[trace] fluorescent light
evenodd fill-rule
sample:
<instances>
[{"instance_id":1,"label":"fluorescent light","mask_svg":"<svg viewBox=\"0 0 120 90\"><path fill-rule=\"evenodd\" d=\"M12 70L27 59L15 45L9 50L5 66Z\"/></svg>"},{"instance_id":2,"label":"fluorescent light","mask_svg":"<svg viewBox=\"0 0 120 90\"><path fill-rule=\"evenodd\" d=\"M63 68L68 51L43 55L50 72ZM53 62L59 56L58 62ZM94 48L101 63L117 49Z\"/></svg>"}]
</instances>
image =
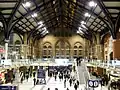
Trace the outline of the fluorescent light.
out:
<instances>
[{"instance_id":1,"label":"fluorescent light","mask_svg":"<svg viewBox=\"0 0 120 90\"><path fill-rule=\"evenodd\" d=\"M80 30L83 28L79 27L79 31Z\"/></svg>"},{"instance_id":2,"label":"fluorescent light","mask_svg":"<svg viewBox=\"0 0 120 90\"><path fill-rule=\"evenodd\" d=\"M37 17L37 13L35 13L31 16L33 17Z\"/></svg>"},{"instance_id":3,"label":"fluorescent light","mask_svg":"<svg viewBox=\"0 0 120 90\"><path fill-rule=\"evenodd\" d=\"M81 24L86 24L86 22L82 21L81 20Z\"/></svg>"},{"instance_id":4,"label":"fluorescent light","mask_svg":"<svg viewBox=\"0 0 120 90\"><path fill-rule=\"evenodd\" d=\"M44 30L46 30L46 27L44 27Z\"/></svg>"},{"instance_id":5,"label":"fluorescent light","mask_svg":"<svg viewBox=\"0 0 120 90\"><path fill-rule=\"evenodd\" d=\"M25 7L30 7L31 3L29 2L27 2L22 5Z\"/></svg>"},{"instance_id":6,"label":"fluorescent light","mask_svg":"<svg viewBox=\"0 0 120 90\"><path fill-rule=\"evenodd\" d=\"M1 21L0 23L0 27L3 27L3 23Z\"/></svg>"},{"instance_id":7,"label":"fluorescent light","mask_svg":"<svg viewBox=\"0 0 120 90\"><path fill-rule=\"evenodd\" d=\"M49 33L47 30L46 33Z\"/></svg>"},{"instance_id":8,"label":"fluorescent light","mask_svg":"<svg viewBox=\"0 0 120 90\"><path fill-rule=\"evenodd\" d=\"M90 14L88 13L83 14L86 16L84 17L90 17Z\"/></svg>"},{"instance_id":9,"label":"fluorescent light","mask_svg":"<svg viewBox=\"0 0 120 90\"><path fill-rule=\"evenodd\" d=\"M78 30L77 33L80 33Z\"/></svg>"},{"instance_id":10,"label":"fluorescent light","mask_svg":"<svg viewBox=\"0 0 120 90\"><path fill-rule=\"evenodd\" d=\"M39 22L37 23L41 25L44 23L41 21Z\"/></svg>"},{"instance_id":11,"label":"fluorescent light","mask_svg":"<svg viewBox=\"0 0 120 90\"><path fill-rule=\"evenodd\" d=\"M34 13L34 17L37 17L37 13Z\"/></svg>"},{"instance_id":12,"label":"fluorescent light","mask_svg":"<svg viewBox=\"0 0 120 90\"><path fill-rule=\"evenodd\" d=\"M53 1L53 4L55 4L55 1Z\"/></svg>"},{"instance_id":13,"label":"fluorescent light","mask_svg":"<svg viewBox=\"0 0 120 90\"><path fill-rule=\"evenodd\" d=\"M82 27L86 29L87 29L82 23L81 25Z\"/></svg>"},{"instance_id":14,"label":"fluorescent light","mask_svg":"<svg viewBox=\"0 0 120 90\"><path fill-rule=\"evenodd\" d=\"M90 7L94 7L98 4L93 1L90 1L89 4Z\"/></svg>"}]
</instances>

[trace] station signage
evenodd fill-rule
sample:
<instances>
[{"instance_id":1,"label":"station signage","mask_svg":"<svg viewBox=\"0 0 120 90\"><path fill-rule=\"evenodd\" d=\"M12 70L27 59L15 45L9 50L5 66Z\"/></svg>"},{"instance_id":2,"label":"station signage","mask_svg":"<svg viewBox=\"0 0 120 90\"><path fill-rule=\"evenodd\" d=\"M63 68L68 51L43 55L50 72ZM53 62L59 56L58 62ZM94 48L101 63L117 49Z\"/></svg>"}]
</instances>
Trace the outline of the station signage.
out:
<instances>
[{"instance_id":1,"label":"station signage","mask_svg":"<svg viewBox=\"0 0 120 90\"><path fill-rule=\"evenodd\" d=\"M2 86L1 84L0 89L1 90L17 90L17 86Z\"/></svg>"},{"instance_id":2,"label":"station signage","mask_svg":"<svg viewBox=\"0 0 120 90\"><path fill-rule=\"evenodd\" d=\"M91 87L95 88L98 87L99 83L99 81L97 80L88 80L88 86Z\"/></svg>"}]
</instances>

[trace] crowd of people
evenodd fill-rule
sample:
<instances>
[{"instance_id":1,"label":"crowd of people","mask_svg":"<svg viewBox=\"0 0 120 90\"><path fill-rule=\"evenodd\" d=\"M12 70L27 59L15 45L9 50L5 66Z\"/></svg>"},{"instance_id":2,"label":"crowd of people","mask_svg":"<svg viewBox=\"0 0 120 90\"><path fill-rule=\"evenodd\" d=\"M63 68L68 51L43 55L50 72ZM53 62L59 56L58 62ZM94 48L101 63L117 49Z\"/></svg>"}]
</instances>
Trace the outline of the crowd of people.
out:
<instances>
[{"instance_id":1,"label":"crowd of people","mask_svg":"<svg viewBox=\"0 0 120 90\"><path fill-rule=\"evenodd\" d=\"M70 90L69 89L66 84L68 81L69 83L70 88L72 86L73 86L75 90L77 90L79 86L79 80L76 79L75 76L72 76L71 71L68 69L63 69L65 70L62 69L58 71L55 70L54 73L52 73L51 77L54 77L56 82L57 79L59 79L61 83L62 80L64 83L64 88L66 88L66 90ZM59 90L57 88L54 90ZM47 89L50 90L50 88Z\"/></svg>"}]
</instances>

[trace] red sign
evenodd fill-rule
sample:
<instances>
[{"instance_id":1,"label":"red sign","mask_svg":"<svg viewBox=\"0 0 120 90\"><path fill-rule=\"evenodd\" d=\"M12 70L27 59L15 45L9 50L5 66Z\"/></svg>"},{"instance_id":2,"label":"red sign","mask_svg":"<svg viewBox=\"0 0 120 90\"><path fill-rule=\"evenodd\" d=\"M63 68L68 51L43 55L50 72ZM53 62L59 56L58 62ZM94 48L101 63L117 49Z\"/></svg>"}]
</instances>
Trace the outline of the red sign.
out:
<instances>
[{"instance_id":1,"label":"red sign","mask_svg":"<svg viewBox=\"0 0 120 90\"><path fill-rule=\"evenodd\" d=\"M6 51L2 48L0 48L0 53L2 53Z\"/></svg>"}]
</instances>

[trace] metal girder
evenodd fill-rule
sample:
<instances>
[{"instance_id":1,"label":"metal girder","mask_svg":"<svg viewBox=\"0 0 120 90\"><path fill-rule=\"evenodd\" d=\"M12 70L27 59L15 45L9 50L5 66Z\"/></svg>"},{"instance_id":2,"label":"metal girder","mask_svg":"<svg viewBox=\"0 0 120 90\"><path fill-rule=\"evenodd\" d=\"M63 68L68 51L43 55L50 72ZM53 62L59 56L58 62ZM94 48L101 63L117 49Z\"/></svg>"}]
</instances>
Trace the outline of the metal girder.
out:
<instances>
[{"instance_id":1,"label":"metal girder","mask_svg":"<svg viewBox=\"0 0 120 90\"><path fill-rule=\"evenodd\" d=\"M9 3L17 3L19 0L18 1L14 0L8 0L10 1L6 0L0 0L0 3L6 3L4 2Z\"/></svg>"},{"instance_id":2,"label":"metal girder","mask_svg":"<svg viewBox=\"0 0 120 90\"><path fill-rule=\"evenodd\" d=\"M108 9L115 9L120 10L120 7L105 7Z\"/></svg>"},{"instance_id":3,"label":"metal girder","mask_svg":"<svg viewBox=\"0 0 120 90\"><path fill-rule=\"evenodd\" d=\"M92 25L93 25L93 24L97 18L98 17L96 17L89 27ZM99 15L103 12L101 10L98 15Z\"/></svg>"},{"instance_id":4,"label":"metal girder","mask_svg":"<svg viewBox=\"0 0 120 90\"><path fill-rule=\"evenodd\" d=\"M114 40L115 39L116 39L115 29L112 19L112 17L109 12L104 5L103 1L101 0L97 0L97 2L99 6L104 13L108 20L109 20L109 24L111 25L111 28L109 29Z\"/></svg>"},{"instance_id":5,"label":"metal girder","mask_svg":"<svg viewBox=\"0 0 120 90\"><path fill-rule=\"evenodd\" d=\"M14 7L6 7L8 8L4 7L0 7L0 11L6 10L10 9L8 10L14 9Z\"/></svg>"},{"instance_id":6,"label":"metal girder","mask_svg":"<svg viewBox=\"0 0 120 90\"><path fill-rule=\"evenodd\" d=\"M115 25L115 31L117 35L118 30L119 32L120 22L120 11L119 13L116 20Z\"/></svg>"},{"instance_id":7,"label":"metal girder","mask_svg":"<svg viewBox=\"0 0 120 90\"><path fill-rule=\"evenodd\" d=\"M109 34L109 32L107 32L101 36L101 42L99 43L104 44L104 39L107 34Z\"/></svg>"},{"instance_id":8,"label":"metal girder","mask_svg":"<svg viewBox=\"0 0 120 90\"><path fill-rule=\"evenodd\" d=\"M8 39L11 31L12 31L14 24L12 24L13 20L14 17L16 13L22 2L22 0L18 0L20 1L15 5L15 8L12 12L9 20L7 24L8 24L7 28L5 30L7 31L7 35L6 38Z\"/></svg>"},{"instance_id":9,"label":"metal girder","mask_svg":"<svg viewBox=\"0 0 120 90\"><path fill-rule=\"evenodd\" d=\"M19 28L15 26L13 29L14 31L18 31L22 36L25 32L20 29Z\"/></svg>"},{"instance_id":10,"label":"metal girder","mask_svg":"<svg viewBox=\"0 0 120 90\"><path fill-rule=\"evenodd\" d=\"M29 12L18 18L14 21L14 22L18 23L17 22L26 17L30 15L34 12L40 11L40 8L44 6L44 4L43 4L39 6ZM47 2L45 3L47 4L51 2L49 1Z\"/></svg>"},{"instance_id":11,"label":"metal girder","mask_svg":"<svg viewBox=\"0 0 120 90\"><path fill-rule=\"evenodd\" d=\"M68 1L70 1L74 4L78 6L80 8L86 11L90 14L91 14L96 17L97 17L102 21L108 26L109 26L108 22L109 21L103 18L97 14L93 12L92 12L88 9L83 6L79 5L76 1L76 3L71 0Z\"/></svg>"},{"instance_id":12,"label":"metal girder","mask_svg":"<svg viewBox=\"0 0 120 90\"><path fill-rule=\"evenodd\" d=\"M91 35L89 34L88 34L83 30L81 30L84 34L86 38L90 40L92 38L88 37ZM69 27L71 27L77 30L79 29L74 26L69 24ZM66 22L62 21L65 23L68 23Z\"/></svg>"},{"instance_id":13,"label":"metal girder","mask_svg":"<svg viewBox=\"0 0 120 90\"><path fill-rule=\"evenodd\" d=\"M30 25L32 25L35 29L35 26L26 18L24 19L28 20L26 21L30 23ZM26 27L27 27L30 29L32 28L28 27L28 25L27 26L26 24L26 23L21 20L20 20L24 25L26 25ZM23 17L23 14L18 10L18 11Z\"/></svg>"},{"instance_id":14,"label":"metal girder","mask_svg":"<svg viewBox=\"0 0 120 90\"><path fill-rule=\"evenodd\" d=\"M46 9L48 11L46 7L45 1L43 0L42 0L44 5L44 9ZM51 16L50 18L47 12L48 19L49 17L51 20ZM52 24L54 23L50 22L52 26ZM51 1L51 3L52 3L52 2Z\"/></svg>"},{"instance_id":15,"label":"metal girder","mask_svg":"<svg viewBox=\"0 0 120 90\"><path fill-rule=\"evenodd\" d=\"M22 42L23 45L24 43L24 41L21 35L23 34L18 33L20 32L15 30L15 31L11 33L16 33L20 38Z\"/></svg>"},{"instance_id":16,"label":"metal girder","mask_svg":"<svg viewBox=\"0 0 120 90\"><path fill-rule=\"evenodd\" d=\"M28 41L30 37L33 33L34 33L38 31L38 29L36 29L40 26L38 26L32 30L31 31L28 36L27 39ZM52 25L46 29L53 28L56 24L57 26L57 23L54 25ZM50 19L53 20L54 20L54 18ZM48 19L47 23L49 21ZM39 28L40 29L43 27ZM55 16L55 18L56 18L56 17Z\"/></svg>"},{"instance_id":17,"label":"metal girder","mask_svg":"<svg viewBox=\"0 0 120 90\"><path fill-rule=\"evenodd\" d=\"M110 26L109 21L103 18L97 14L93 12L92 12L88 9L83 6L79 5L79 4L72 1L72 0L68 0L70 1L74 4L78 6L79 8L83 9L89 13L90 14L94 15L96 18L98 16L99 19L106 24L107 28L112 31L111 28L111 24ZM115 35L114 34L114 36L115 36Z\"/></svg>"},{"instance_id":18,"label":"metal girder","mask_svg":"<svg viewBox=\"0 0 120 90\"><path fill-rule=\"evenodd\" d=\"M19 0L19 2L15 5L15 9L12 11L9 22L9 28L11 24L16 13L21 4L23 0Z\"/></svg>"},{"instance_id":19,"label":"metal girder","mask_svg":"<svg viewBox=\"0 0 120 90\"><path fill-rule=\"evenodd\" d=\"M6 20L2 13L0 11L0 16L2 20L4 30L5 29L7 28Z\"/></svg>"}]
</instances>

